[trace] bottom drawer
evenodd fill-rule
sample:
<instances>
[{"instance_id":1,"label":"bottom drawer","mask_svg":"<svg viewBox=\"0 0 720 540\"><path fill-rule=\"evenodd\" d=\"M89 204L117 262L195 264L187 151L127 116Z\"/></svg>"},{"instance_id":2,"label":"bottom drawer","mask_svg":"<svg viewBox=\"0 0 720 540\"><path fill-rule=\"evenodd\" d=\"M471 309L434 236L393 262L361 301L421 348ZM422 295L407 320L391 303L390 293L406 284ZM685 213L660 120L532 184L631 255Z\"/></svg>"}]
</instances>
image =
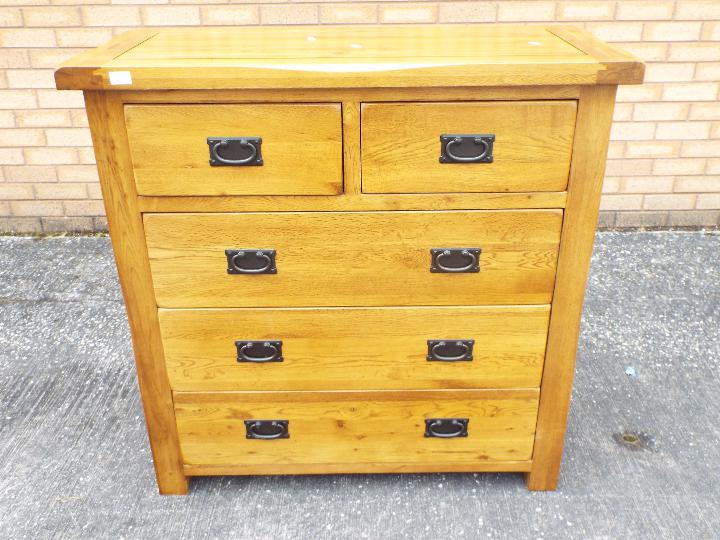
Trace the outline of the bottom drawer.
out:
<instances>
[{"instance_id":1,"label":"bottom drawer","mask_svg":"<svg viewBox=\"0 0 720 540\"><path fill-rule=\"evenodd\" d=\"M532 455L539 391L533 390L487 390L379 392L234 392L212 393L179 392L174 394L175 409L182 453L188 474L213 474L212 467L219 468L217 474L262 474L344 472L373 472L373 465L379 465L377 471L525 470L521 462L528 462ZM514 462L515 466L492 468L492 462Z\"/></svg>"}]
</instances>

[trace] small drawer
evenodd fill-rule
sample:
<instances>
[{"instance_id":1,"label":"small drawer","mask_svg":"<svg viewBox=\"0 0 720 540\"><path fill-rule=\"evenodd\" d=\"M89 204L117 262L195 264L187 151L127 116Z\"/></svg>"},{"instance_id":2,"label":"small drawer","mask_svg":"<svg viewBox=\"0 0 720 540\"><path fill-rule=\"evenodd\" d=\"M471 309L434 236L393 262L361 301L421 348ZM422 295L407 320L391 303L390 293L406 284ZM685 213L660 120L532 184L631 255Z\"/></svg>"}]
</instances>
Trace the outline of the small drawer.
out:
<instances>
[{"instance_id":1,"label":"small drawer","mask_svg":"<svg viewBox=\"0 0 720 540\"><path fill-rule=\"evenodd\" d=\"M472 388L530 388L540 386L550 306L486 307L255 309L158 310L166 363L172 388L177 391L290 390L348 390Z\"/></svg>"},{"instance_id":2,"label":"small drawer","mask_svg":"<svg viewBox=\"0 0 720 540\"><path fill-rule=\"evenodd\" d=\"M521 304L549 304L552 296L562 217L561 210L527 210L521 211L369 212L306 212L214 214L144 214L144 223L157 306L170 308L213 307L374 306Z\"/></svg>"},{"instance_id":3,"label":"small drawer","mask_svg":"<svg viewBox=\"0 0 720 540\"><path fill-rule=\"evenodd\" d=\"M137 190L140 195L165 196L204 195L335 195L342 192L342 143L341 108L339 104L242 104L238 105L129 105L124 108Z\"/></svg>"},{"instance_id":4,"label":"small drawer","mask_svg":"<svg viewBox=\"0 0 720 540\"><path fill-rule=\"evenodd\" d=\"M364 104L362 108L362 191L369 193L516 192L564 191L567 185L576 113L576 101L556 101L421 103L390 104L386 103Z\"/></svg>"},{"instance_id":5,"label":"small drawer","mask_svg":"<svg viewBox=\"0 0 720 540\"><path fill-rule=\"evenodd\" d=\"M272 466L275 473L283 473L283 466L331 464L388 464L409 465L446 463L449 467L495 461L522 461L531 459L538 404L538 390L466 390L457 391L371 392L206 393L198 392L174 392L174 402L181 449L185 464L192 466Z\"/></svg>"}]
</instances>

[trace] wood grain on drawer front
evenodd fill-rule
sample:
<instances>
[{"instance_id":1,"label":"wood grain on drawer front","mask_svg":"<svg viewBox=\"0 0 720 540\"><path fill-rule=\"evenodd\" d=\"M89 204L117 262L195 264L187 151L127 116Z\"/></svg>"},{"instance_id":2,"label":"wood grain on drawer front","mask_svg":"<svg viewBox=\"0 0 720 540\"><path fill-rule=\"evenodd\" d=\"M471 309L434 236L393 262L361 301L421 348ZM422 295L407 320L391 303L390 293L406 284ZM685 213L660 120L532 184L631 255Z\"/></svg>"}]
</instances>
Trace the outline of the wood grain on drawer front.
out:
<instances>
[{"instance_id":1,"label":"wood grain on drawer front","mask_svg":"<svg viewBox=\"0 0 720 540\"><path fill-rule=\"evenodd\" d=\"M561 210L506 211L261 213L233 214L144 214L144 222L155 293L159 307L248 307L527 304L547 304L551 300L562 216ZM233 275L227 273L226 249L276 249L277 274ZM431 248L481 248L479 273L430 273Z\"/></svg>"},{"instance_id":2,"label":"wood grain on drawer front","mask_svg":"<svg viewBox=\"0 0 720 540\"><path fill-rule=\"evenodd\" d=\"M362 105L362 190L369 193L505 192L542 191L564 191L567 185L576 112L576 101L527 101L522 102L366 104ZM440 136L447 134L494 134L493 163L440 163Z\"/></svg>"},{"instance_id":3,"label":"wood grain on drawer front","mask_svg":"<svg viewBox=\"0 0 720 540\"><path fill-rule=\"evenodd\" d=\"M265 393L259 392L173 393L181 448L185 464L195 465L275 465L280 473L282 465L353 464L391 463L406 464L447 462L448 466L499 460L529 460L532 454L539 390L464 390L459 391L367 392L307 392ZM425 418L468 418L468 436L447 439L424 436ZM246 439L245 420L288 420L289 438L269 440Z\"/></svg>"},{"instance_id":4,"label":"wood grain on drawer front","mask_svg":"<svg viewBox=\"0 0 720 540\"><path fill-rule=\"evenodd\" d=\"M160 309L159 316L167 368L173 389L189 391L240 390L297 390L477 388L526 388L539 386L543 363L549 316L549 306L528 306L524 307L489 306L483 307L234 309L176 310ZM236 340L282 341L282 362L237 362ZM428 339L453 341L474 339L472 360L450 361L428 361Z\"/></svg>"},{"instance_id":5,"label":"wood grain on drawer front","mask_svg":"<svg viewBox=\"0 0 720 540\"><path fill-rule=\"evenodd\" d=\"M341 109L339 104L253 104L231 105L127 105L125 109L128 135L138 193L144 195L333 195L342 192L342 146ZM210 166L207 137L261 137L262 166Z\"/></svg>"}]
</instances>

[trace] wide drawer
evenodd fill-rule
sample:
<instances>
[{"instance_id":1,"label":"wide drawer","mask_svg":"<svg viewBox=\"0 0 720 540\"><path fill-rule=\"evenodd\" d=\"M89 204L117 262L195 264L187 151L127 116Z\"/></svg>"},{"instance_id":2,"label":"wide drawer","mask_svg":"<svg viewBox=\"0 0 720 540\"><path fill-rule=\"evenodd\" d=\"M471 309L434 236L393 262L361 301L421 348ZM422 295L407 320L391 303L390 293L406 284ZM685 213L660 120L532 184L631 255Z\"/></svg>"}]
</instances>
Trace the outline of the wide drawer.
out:
<instances>
[{"instance_id":1,"label":"wide drawer","mask_svg":"<svg viewBox=\"0 0 720 540\"><path fill-rule=\"evenodd\" d=\"M279 473L284 465L390 464L409 465L446 463L449 467L494 461L522 461L531 459L539 395L538 390L466 390L459 391L372 392L208 393L173 393L181 449L185 465L225 466L236 465L247 467L270 465ZM466 427L466 436L447 437L427 436L461 434ZM254 438L258 435L278 438Z\"/></svg>"},{"instance_id":2,"label":"wide drawer","mask_svg":"<svg viewBox=\"0 0 720 540\"><path fill-rule=\"evenodd\" d=\"M346 390L462 388L527 388L540 386L549 315L549 306L497 307L342 308L158 310L166 363L172 389L188 391L239 390Z\"/></svg>"},{"instance_id":3,"label":"wide drawer","mask_svg":"<svg viewBox=\"0 0 720 540\"><path fill-rule=\"evenodd\" d=\"M235 214L144 214L144 222L155 293L159 307L404 306L416 305L548 304L551 300L562 217L561 210L506 211L259 213ZM475 266L477 271L442 273L437 267L452 269ZM229 273L245 263L250 273ZM256 273L264 267L273 273Z\"/></svg>"},{"instance_id":4,"label":"wide drawer","mask_svg":"<svg viewBox=\"0 0 720 540\"><path fill-rule=\"evenodd\" d=\"M576 112L576 101L526 101L522 102L407 103L403 104L376 103L362 105L362 191L369 193L509 192L564 191L567 185ZM455 136L463 136L457 142Z\"/></svg>"},{"instance_id":5,"label":"wide drawer","mask_svg":"<svg viewBox=\"0 0 720 540\"><path fill-rule=\"evenodd\" d=\"M137 190L140 195L334 195L342 192L342 143L341 108L339 104L255 104L219 105L128 105L124 109Z\"/></svg>"}]
</instances>

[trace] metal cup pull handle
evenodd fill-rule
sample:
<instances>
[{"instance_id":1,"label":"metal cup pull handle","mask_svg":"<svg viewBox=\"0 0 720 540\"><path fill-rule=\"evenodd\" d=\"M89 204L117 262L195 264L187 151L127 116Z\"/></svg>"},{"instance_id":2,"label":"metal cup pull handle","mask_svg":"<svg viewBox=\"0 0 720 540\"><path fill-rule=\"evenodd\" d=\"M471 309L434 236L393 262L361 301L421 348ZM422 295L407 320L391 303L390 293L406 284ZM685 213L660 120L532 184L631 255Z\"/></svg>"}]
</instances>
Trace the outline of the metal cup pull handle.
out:
<instances>
[{"instance_id":1,"label":"metal cup pull handle","mask_svg":"<svg viewBox=\"0 0 720 540\"><path fill-rule=\"evenodd\" d=\"M474 340L427 340L428 347L427 360L432 361L452 362L461 361L471 361L473 358L473 352Z\"/></svg>"},{"instance_id":2,"label":"metal cup pull handle","mask_svg":"<svg viewBox=\"0 0 720 540\"><path fill-rule=\"evenodd\" d=\"M436 418L434 419L425 419L426 429L424 437L449 438L468 437L468 431L467 431L469 420L468 418Z\"/></svg>"},{"instance_id":3,"label":"metal cup pull handle","mask_svg":"<svg viewBox=\"0 0 720 540\"><path fill-rule=\"evenodd\" d=\"M283 362L282 349L282 341L270 341L266 340L250 341L236 341L235 345L237 349L237 362L241 363L245 362L256 363L279 362Z\"/></svg>"},{"instance_id":4,"label":"metal cup pull handle","mask_svg":"<svg viewBox=\"0 0 720 540\"><path fill-rule=\"evenodd\" d=\"M277 270L275 262L276 250L254 249L230 249L225 251L227 259L227 270L228 274L276 274Z\"/></svg>"},{"instance_id":5,"label":"metal cup pull handle","mask_svg":"<svg viewBox=\"0 0 720 540\"><path fill-rule=\"evenodd\" d=\"M474 273L479 272L479 259L481 252L481 248L435 248L431 250L431 265L430 270L434 273Z\"/></svg>"},{"instance_id":6,"label":"metal cup pull handle","mask_svg":"<svg viewBox=\"0 0 720 540\"><path fill-rule=\"evenodd\" d=\"M285 438L289 438L289 420L246 420L244 422L246 429L246 439L259 439L268 440Z\"/></svg>"},{"instance_id":7,"label":"metal cup pull handle","mask_svg":"<svg viewBox=\"0 0 720 540\"><path fill-rule=\"evenodd\" d=\"M445 134L440 136L441 148L440 163L493 163L493 147L495 139L495 134Z\"/></svg>"},{"instance_id":8,"label":"metal cup pull handle","mask_svg":"<svg viewBox=\"0 0 720 540\"><path fill-rule=\"evenodd\" d=\"M209 164L214 167L223 166L259 166L263 165L263 160L261 154L262 137L208 137L207 140L210 155Z\"/></svg>"}]
</instances>

